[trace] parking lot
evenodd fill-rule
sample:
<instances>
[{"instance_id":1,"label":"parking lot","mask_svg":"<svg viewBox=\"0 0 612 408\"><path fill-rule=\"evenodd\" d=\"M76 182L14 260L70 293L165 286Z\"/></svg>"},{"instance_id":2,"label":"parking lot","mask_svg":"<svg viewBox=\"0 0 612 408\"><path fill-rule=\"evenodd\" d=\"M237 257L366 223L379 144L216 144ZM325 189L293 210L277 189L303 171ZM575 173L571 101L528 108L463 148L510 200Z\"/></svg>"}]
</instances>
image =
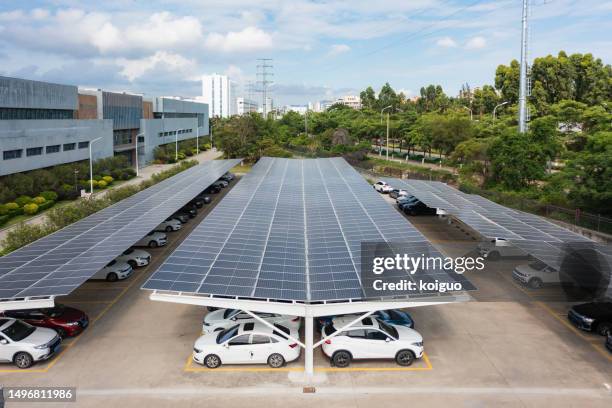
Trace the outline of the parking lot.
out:
<instances>
[{"instance_id":1,"label":"parking lot","mask_svg":"<svg viewBox=\"0 0 612 408\"><path fill-rule=\"evenodd\" d=\"M76 386L78 406L142 406L194 406L231 407L244 406L245 401L258 406L310 406L317 404L333 407L407 406L530 406L610 406L612 399L612 355L603 348L603 338L578 331L566 322L567 303L559 301L552 289L533 290L522 287L512 280L511 273L515 265L524 261L500 261L480 272L468 276L478 289L470 302L413 308L409 310L418 331L423 335L426 355L408 368L385 361L354 362L349 368L332 368L320 349L315 350L315 393L305 393L302 386L303 358L280 369L272 369L266 366L224 366L213 371L191 361L193 344L200 334L205 310L200 307L149 301L148 293L139 289L143 282L229 190L231 186L213 197L213 201L178 232L170 233L168 246L150 250L154 259L148 267L138 269L128 280L117 282L89 282L58 302L87 311L92 324L82 335L65 342L60 353L51 360L26 370L19 370L8 364L0 366L0 384L7 386ZM411 222L446 255L458 256L474 251L478 242L469 230L436 217L409 217Z\"/></svg>"}]
</instances>

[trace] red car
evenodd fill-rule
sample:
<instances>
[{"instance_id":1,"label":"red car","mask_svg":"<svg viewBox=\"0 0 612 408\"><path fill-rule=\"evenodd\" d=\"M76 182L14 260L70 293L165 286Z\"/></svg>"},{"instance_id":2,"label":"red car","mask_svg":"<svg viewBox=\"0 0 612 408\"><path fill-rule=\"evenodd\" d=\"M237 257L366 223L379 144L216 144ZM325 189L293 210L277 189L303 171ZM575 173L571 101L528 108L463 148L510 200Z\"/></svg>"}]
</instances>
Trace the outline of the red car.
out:
<instances>
[{"instance_id":1,"label":"red car","mask_svg":"<svg viewBox=\"0 0 612 408\"><path fill-rule=\"evenodd\" d=\"M62 338L75 336L81 333L89 324L89 318L85 313L80 310L58 304L52 308L30 309L6 311L0 314L9 317L24 321L34 326L44 327L54 329Z\"/></svg>"}]
</instances>

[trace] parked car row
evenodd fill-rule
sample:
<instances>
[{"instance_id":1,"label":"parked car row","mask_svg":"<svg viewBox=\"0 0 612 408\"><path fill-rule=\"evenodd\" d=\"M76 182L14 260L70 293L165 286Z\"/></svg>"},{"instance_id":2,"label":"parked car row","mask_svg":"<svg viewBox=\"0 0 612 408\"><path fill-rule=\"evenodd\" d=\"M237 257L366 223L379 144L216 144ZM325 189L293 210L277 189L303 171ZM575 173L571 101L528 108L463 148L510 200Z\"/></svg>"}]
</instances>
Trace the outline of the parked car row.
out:
<instances>
[{"instance_id":1,"label":"parked car row","mask_svg":"<svg viewBox=\"0 0 612 408\"><path fill-rule=\"evenodd\" d=\"M572 306L568 312L568 319L573 325L582 330L595 333L606 337L604 345L607 350L612 354L612 302L607 300L586 303Z\"/></svg>"},{"instance_id":2,"label":"parked car row","mask_svg":"<svg viewBox=\"0 0 612 408\"><path fill-rule=\"evenodd\" d=\"M400 189L394 188L384 181L378 181L373 186L375 190L383 194L389 194L390 197L395 198L399 209L408 215L414 216L421 215L436 215L438 209L429 207L424 203L414 196L409 194L407 191Z\"/></svg>"},{"instance_id":3,"label":"parked car row","mask_svg":"<svg viewBox=\"0 0 612 408\"><path fill-rule=\"evenodd\" d=\"M300 348L294 339L298 339L301 322L300 317L268 313L255 312L258 318L266 321L269 325L264 324L250 314L237 309L215 309L204 316L202 334L195 342L193 352L193 361L209 368L216 368L224 364L267 364L274 369L299 358ZM327 316L318 318L318 324L323 338L328 337L322 346L324 354L329 357L332 364L338 367L347 367L353 359L394 359L399 365L406 366L423 356L423 338L414 328L414 322L410 315L403 310L394 309L381 311L363 319L355 325L331 337L333 333L356 319L357 315Z\"/></svg>"}]
</instances>

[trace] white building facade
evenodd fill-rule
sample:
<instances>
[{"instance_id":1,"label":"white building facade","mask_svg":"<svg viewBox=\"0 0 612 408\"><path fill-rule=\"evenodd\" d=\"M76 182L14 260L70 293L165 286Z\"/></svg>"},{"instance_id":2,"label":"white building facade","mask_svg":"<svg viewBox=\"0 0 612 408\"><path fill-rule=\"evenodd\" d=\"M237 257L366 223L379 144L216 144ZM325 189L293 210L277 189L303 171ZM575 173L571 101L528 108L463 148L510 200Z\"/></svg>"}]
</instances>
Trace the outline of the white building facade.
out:
<instances>
[{"instance_id":1,"label":"white building facade","mask_svg":"<svg viewBox=\"0 0 612 408\"><path fill-rule=\"evenodd\" d=\"M202 96L199 100L209 105L209 112L211 117L221 117L226 118L237 114L236 85L228 76L216 74L202 76Z\"/></svg>"},{"instance_id":2,"label":"white building facade","mask_svg":"<svg viewBox=\"0 0 612 408\"><path fill-rule=\"evenodd\" d=\"M336 103L342 104L346 106L350 107L354 109L361 109L361 101L359 96L351 95L347 95L341 97L336 100Z\"/></svg>"},{"instance_id":3,"label":"white building facade","mask_svg":"<svg viewBox=\"0 0 612 408\"><path fill-rule=\"evenodd\" d=\"M258 112L258 110L259 106L257 102L251 99L246 98L242 97L239 97L236 99L237 103L237 113L238 115L242 115L247 114L253 112Z\"/></svg>"}]
</instances>

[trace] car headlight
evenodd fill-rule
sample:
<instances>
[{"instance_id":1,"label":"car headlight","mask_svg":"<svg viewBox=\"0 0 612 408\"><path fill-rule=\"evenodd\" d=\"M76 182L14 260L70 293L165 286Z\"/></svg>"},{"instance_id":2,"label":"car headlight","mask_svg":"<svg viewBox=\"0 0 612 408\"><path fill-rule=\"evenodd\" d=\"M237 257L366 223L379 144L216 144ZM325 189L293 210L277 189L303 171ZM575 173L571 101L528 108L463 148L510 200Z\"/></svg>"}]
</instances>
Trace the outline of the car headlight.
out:
<instances>
[{"instance_id":1,"label":"car headlight","mask_svg":"<svg viewBox=\"0 0 612 408\"><path fill-rule=\"evenodd\" d=\"M586 317L584 316L581 317L583 321L590 324L594 322L595 319Z\"/></svg>"},{"instance_id":2,"label":"car headlight","mask_svg":"<svg viewBox=\"0 0 612 408\"><path fill-rule=\"evenodd\" d=\"M64 324L67 326L75 326L79 324L79 322L69 322Z\"/></svg>"},{"instance_id":3,"label":"car headlight","mask_svg":"<svg viewBox=\"0 0 612 408\"><path fill-rule=\"evenodd\" d=\"M49 348L49 345L47 344L42 344L44 345L39 345L34 347L35 349L39 349L40 350Z\"/></svg>"},{"instance_id":4,"label":"car headlight","mask_svg":"<svg viewBox=\"0 0 612 408\"><path fill-rule=\"evenodd\" d=\"M420 342L415 342L411 344L414 346L419 347L423 347L423 343L422 341Z\"/></svg>"}]
</instances>

